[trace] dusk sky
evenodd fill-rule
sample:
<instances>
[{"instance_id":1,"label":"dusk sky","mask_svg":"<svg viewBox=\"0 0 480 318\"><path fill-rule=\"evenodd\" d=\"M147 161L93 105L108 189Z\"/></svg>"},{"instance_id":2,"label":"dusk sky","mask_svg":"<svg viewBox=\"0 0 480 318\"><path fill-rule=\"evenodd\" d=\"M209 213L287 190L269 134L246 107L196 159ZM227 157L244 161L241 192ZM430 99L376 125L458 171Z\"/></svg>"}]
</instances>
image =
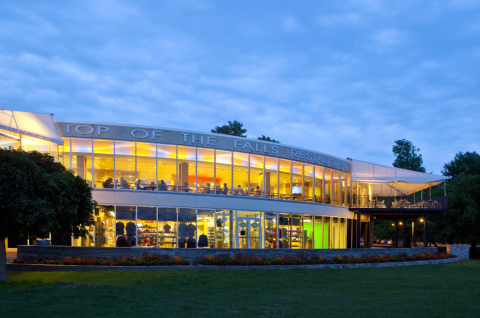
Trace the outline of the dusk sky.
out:
<instances>
[{"instance_id":1,"label":"dusk sky","mask_svg":"<svg viewBox=\"0 0 480 318\"><path fill-rule=\"evenodd\" d=\"M480 0L348 1L184 1L0 1L0 109L55 113L54 118L158 126L209 132L213 127L234 119L243 122L249 138L256 138L263 134L279 140L284 144L311 149L344 158L351 158L389 165L393 163L392 144L399 139L408 139L421 149L427 171L439 174L445 162L452 160L458 151L479 151L480 139Z\"/></svg>"}]
</instances>

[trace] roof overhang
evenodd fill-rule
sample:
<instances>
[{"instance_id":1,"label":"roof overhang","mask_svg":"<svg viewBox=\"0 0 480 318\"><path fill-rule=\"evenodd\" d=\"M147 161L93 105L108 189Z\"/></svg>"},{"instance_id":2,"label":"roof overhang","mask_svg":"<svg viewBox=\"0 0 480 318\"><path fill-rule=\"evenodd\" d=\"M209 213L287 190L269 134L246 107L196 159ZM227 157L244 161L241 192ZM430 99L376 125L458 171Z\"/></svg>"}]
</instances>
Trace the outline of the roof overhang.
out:
<instances>
[{"instance_id":1,"label":"roof overhang","mask_svg":"<svg viewBox=\"0 0 480 318\"><path fill-rule=\"evenodd\" d=\"M352 182L368 183L372 184L372 190L373 194L392 195L404 194L406 195L434 186L439 184L449 179L449 177L430 174L414 171L381 165L352 159Z\"/></svg>"},{"instance_id":2,"label":"roof overhang","mask_svg":"<svg viewBox=\"0 0 480 318\"><path fill-rule=\"evenodd\" d=\"M0 110L0 128L9 131L25 135L63 145L63 141L53 119L51 114L27 112L8 110Z\"/></svg>"}]
</instances>

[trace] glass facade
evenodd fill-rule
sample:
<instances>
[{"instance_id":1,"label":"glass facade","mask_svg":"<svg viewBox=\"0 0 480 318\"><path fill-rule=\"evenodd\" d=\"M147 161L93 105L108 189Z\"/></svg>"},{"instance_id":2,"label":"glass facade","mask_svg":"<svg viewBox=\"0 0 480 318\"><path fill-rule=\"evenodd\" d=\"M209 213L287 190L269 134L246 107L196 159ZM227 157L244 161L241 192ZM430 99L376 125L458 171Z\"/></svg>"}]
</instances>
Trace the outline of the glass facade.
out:
<instances>
[{"instance_id":1,"label":"glass facade","mask_svg":"<svg viewBox=\"0 0 480 318\"><path fill-rule=\"evenodd\" d=\"M216 194L232 195L233 183L232 185L233 180L232 175L232 152L216 150Z\"/></svg>"},{"instance_id":2,"label":"glass facade","mask_svg":"<svg viewBox=\"0 0 480 318\"><path fill-rule=\"evenodd\" d=\"M245 196L263 198L302 201L347 206L350 194L350 173L311 164L259 155L202 148L148 143L72 138L64 138L64 145L59 148L59 159L67 168L71 167L75 174L84 178L96 188L183 192L192 193ZM354 195L358 189L354 189Z\"/></svg>"},{"instance_id":3,"label":"glass facade","mask_svg":"<svg viewBox=\"0 0 480 318\"><path fill-rule=\"evenodd\" d=\"M254 198L289 200L347 206L350 200L363 200L360 196L371 191L362 185L351 182L350 173L313 164L253 154L204 148L138 142L98 139L64 138L64 144L57 147L54 143L40 141L8 132L19 139L4 136L0 129L0 146L24 147L51 153L65 166L97 189L164 191L206 194L246 196ZM140 206L100 206L96 207L93 216L94 222L87 237L73 240L75 246L119 247L210 248L288 248L294 249L347 248L347 219L343 218L270 212Z\"/></svg>"},{"instance_id":4,"label":"glass facade","mask_svg":"<svg viewBox=\"0 0 480 318\"><path fill-rule=\"evenodd\" d=\"M94 188L114 188L114 178L115 180L114 171L114 142L106 140L93 140L93 178Z\"/></svg>"},{"instance_id":5,"label":"glass facade","mask_svg":"<svg viewBox=\"0 0 480 318\"><path fill-rule=\"evenodd\" d=\"M343 218L312 215L250 211L182 208L166 207L132 206L118 206L96 206L94 217L94 222L87 238L74 239L74 246L121 247L135 247L184 248L255 249L314 249L347 248L347 219Z\"/></svg>"},{"instance_id":6,"label":"glass facade","mask_svg":"<svg viewBox=\"0 0 480 318\"><path fill-rule=\"evenodd\" d=\"M163 145L157 144L157 167L158 191L177 191L177 182L178 178L177 165L177 147L174 145Z\"/></svg>"},{"instance_id":7,"label":"glass facade","mask_svg":"<svg viewBox=\"0 0 480 318\"><path fill-rule=\"evenodd\" d=\"M291 200L291 161L289 160L279 159L280 165L280 169L279 167L280 175L280 199L287 200Z\"/></svg>"},{"instance_id":8,"label":"glass facade","mask_svg":"<svg viewBox=\"0 0 480 318\"><path fill-rule=\"evenodd\" d=\"M136 177L135 186L136 190L146 190L155 191L157 188L157 176L156 169L157 171L156 152L156 144L148 143L136 142Z\"/></svg>"},{"instance_id":9,"label":"glass facade","mask_svg":"<svg viewBox=\"0 0 480 318\"><path fill-rule=\"evenodd\" d=\"M244 196L248 195L249 191L249 154L234 152L233 155L233 159L234 165L233 169L234 179L234 187L233 194L237 196Z\"/></svg>"},{"instance_id":10,"label":"glass facade","mask_svg":"<svg viewBox=\"0 0 480 318\"><path fill-rule=\"evenodd\" d=\"M279 159L269 157L265 157L265 198L278 199L279 197Z\"/></svg>"}]
</instances>

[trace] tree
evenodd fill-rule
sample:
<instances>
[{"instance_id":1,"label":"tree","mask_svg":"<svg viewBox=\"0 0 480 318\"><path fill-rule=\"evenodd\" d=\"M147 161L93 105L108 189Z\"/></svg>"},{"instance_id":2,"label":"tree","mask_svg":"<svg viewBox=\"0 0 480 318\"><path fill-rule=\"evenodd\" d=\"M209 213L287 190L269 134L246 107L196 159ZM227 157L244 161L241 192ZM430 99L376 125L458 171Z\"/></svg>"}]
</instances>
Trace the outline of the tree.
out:
<instances>
[{"instance_id":1,"label":"tree","mask_svg":"<svg viewBox=\"0 0 480 318\"><path fill-rule=\"evenodd\" d=\"M444 214L433 217L436 229L435 238L439 241L445 241L452 245L454 242L469 243L473 254L476 250L476 243L480 241L480 155L475 152L459 152L451 162L444 164L443 174L452 178L447 181L448 209Z\"/></svg>"},{"instance_id":2,"label":"tree","mask_svg":"<svg viewBox=\"0 0 480 318\"><path fill-rule=\"evenodd\" d=\"M17 237L30 238L47 237L49 233L67 234L75 237L84 236L88 233L87 227L93 223L92 212L96 203L92 199L92 190L83 179L66 170L64 166L54 160L52 156L35 151L27 152L10 148L8 149L0 149L0 214L2 218L0 224L0 281L7 281L5 243L6 237Z\"/></svg>"},{"instance_id":3,"label":"tree","mask_svg":"<svg viewBox=\"0 0 480 318\"><path fill-rule=\"evenodd\" d=\"M439 241L443 240L451 244L455 242L460 243L466 243L471 245L473 254L476 248L476 243L480 241L480 175L461 175L456 179L450 180L447 187L448 195L448 210L440 216L435 217L436 233L436 237Z\"/></svg>"},{"instance_id":4,"label":"tree","mask_svg":"<svg viewBox=\"0 0 480 318\"><path fill-rule=\"evenodd\" d=\"M444 164L444 168L442 171L443 175L449 176L453 179L457 178L461 175L480 175L480 155L475 152L468 152L464 153L460 151L451 162Z\"/></svg>"},{"instance_id":5,"label":"tree","mask_svg":"<svg viewBox=\"0 0 480 318\"><path fill-rule=\"evenodd\" d=\"M276 143L280 143L281 142L274 139L269 138L271 137L267 137L263 135L260 137L258 137L258 140L261 140L268 141Z\"/></svg>"},{"instance_id":6,"label":"tree","mask_svg":"<svg viewBox=\"0 0 480 318\"><path fill-rule=\"evenodd\" d=\"M243 123L242 123L235 120L232 122L233 121L228 121L228 126L226 123L222 126L217 126L213 129L210 131L213 133L223 134L242 137L248 137L244 134L248 131L245 129L243 129Z\"/></svg>"},{"instance_id":7,"label":"tree","mask_svg":"<svg viewBox=\"0 0 480 318\"><path fill-rule=\"evenodd\" d=\"M416 153L421 150L415 147L412 142L405 139L395 141L395 145L393 147L393 153L396 158L393 164L394 167L416 171L422 172L426 172L426 170L423 166L423 162L422 155Z\"/></svg>"}]
</instances>

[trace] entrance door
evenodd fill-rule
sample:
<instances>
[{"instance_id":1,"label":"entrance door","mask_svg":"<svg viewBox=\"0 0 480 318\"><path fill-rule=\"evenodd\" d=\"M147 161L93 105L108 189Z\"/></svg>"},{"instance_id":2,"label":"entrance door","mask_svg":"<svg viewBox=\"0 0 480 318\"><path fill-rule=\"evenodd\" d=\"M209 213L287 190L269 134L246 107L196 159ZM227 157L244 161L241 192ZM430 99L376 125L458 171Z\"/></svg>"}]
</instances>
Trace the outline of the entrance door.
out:
<instances>
[{"instance_id":1,"label":"entrance door","mask_svg":"<svg viewBox=\"0 0 480 318\"><path fill-rule=\"evenodd\" d=\"M254 218L237 218L237 236L238 248L260 248L260 240L261 226L260 219Z\"/></svg>"}]
</instances>

